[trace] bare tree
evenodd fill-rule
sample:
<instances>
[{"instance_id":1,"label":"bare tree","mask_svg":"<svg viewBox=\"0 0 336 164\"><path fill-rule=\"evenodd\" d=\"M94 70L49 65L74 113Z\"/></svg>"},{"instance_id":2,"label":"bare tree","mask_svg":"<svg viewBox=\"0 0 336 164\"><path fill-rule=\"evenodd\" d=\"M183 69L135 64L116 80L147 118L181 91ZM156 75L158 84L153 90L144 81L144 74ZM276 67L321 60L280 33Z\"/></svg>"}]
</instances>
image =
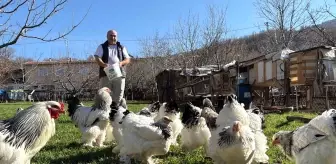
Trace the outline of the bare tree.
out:
<instances>
[{"instance_id":1,"label":"bare tree","mask_svg":"<svg viewBox=\"0 0 336 164\"><path fill-rule=\"evenodd\" d=\"M177 61L180 67L183 68L192 67L200 65L200 63L198 63L196 59L198 56L199 51L196 50L200 48L201 43L200 41L201 27L200 27L198 15L194 15L189 12L189 16L185 19L181 19L179 20L174 32L175 39L174 46L175 50L176 50L175 54L181 55L182 60L178 61ZM184 55L186 54L191 54L189 55Z\"/></svg>"},{"instance_id":2,"label":"bare tree","mask_svg":"<svg viewBox=\"0 0 336 164\"><path fill-rule=\"evenodd\" d=\"M270 52L280 51L282 49L287 47L290 48L293 41L300 33L296 29L306 24L308 19L306 11L309 6L309 0L257 0L256 3L260 16L265 19L265 24L267 28L269 39L270 44L272 45L267 48L271 50ZM284 73L285 78L284 80L285 102L286 105L289 105L289 98L291 90L290 90L289 67L289 61L285 61L284 67L286 71Z\"/></svg>"},{"instance_id":3,"label":"bare tree","mask_svg":"<svg viewBox=\"0 0 336 164\"><path fill-rule=\"evenodd\" d=\"M308 17L306 11L309 6L309 0L256 0L256 6L258 10L261 17L264 18L266 27L269 32L270 41L273 45L273 51L277 51L285 47L290 47L293 40L299 33L296 32L296 29L302 26L307 23Z\"/></svg>"},{"instance_id":4,"label":"bare tree","mask_svg":"<svg viewBox=\"0 0 336 164\"><path fill-rule=\"evenodd\" d=\"M226 17L225 19L227 7L224 9L212 6L208 6L208 14L204 24L203 35L202 40L203 53L204 51L202 58L199 59L204 62L202 65L206 64L215 63L220 67L226 62L228 56L232 51L233 47L231 43L232 43L230 39L227 38L228 30L226 26Z\"/></svg>"},{"instance_id":5,"label":"bare tree","mask_svg":"<svg viewBox=\"0 0 336 164\"><path fill-rule=\"evenodd\" d=\"M69 0L44 0L40 1L32 0L5 0L0 2L0 15L1 19L0 28L0 36L1 38L0 49L17 43L20 38L30 38L48 42L57 40L63 38L69 34L75 29L76 29L83 20L88 12L78 22L71 25L70 28L63 32L61 32L57 35L51 35L52 29L51 29L45 34L40 36L33 33L33 31L38 29L42 27L49 22L49 20L53 17L58 13L62 11L68 1ZM13 18L17 17L19 12L21 20L13 21Z\"/></svg>"},{"instance_id":6,"label":"bare tree","mask_svg":"<svg viewBox=\"0 0 336 164\"><path fill-rule=\"evenodd\" d=\"M98 89L98 76L97 71L98 67L94 61L78 60L74 60L72 61L63 59L59 60L53 59L55 60L49 61L33 62L25 64L25 76L26 80L25 84L28 90L38 90L42 88L46 88L49 90L41 93L42 94L48 94L49 96L53 95L55 97L48 97L52 99L57 99L56 97L60 96L64 98L66 94L70 95L83 96L83 94Z\"/></svg>"},{"instance_id":7,"label":"bare tree","mask_svg":"<svg viewBox=\"0 0 336 164\"><path fill-rule=\"evenodd\" d=\"M53 69L52 76L54 76L53 78L56 83L56 85L60 86L68 91L68 93L73 94L80 94L86 89L98 89L98 77L97 70L95 66L95 63L91 63L86 61L67 61L69 62L60 61L59 64L55 65Z\"/></svg>"},{"instance_id":8,"label":"bare tree","mask_svg":"<svg viewBox=\"0 0 336 164\"><path fill-rule=\"evenodd\" d=\"M336 34L334 30L326 28L322 25L321 26L320 22L325 21L329 19L336 19L336 14L333 9L335 9L336 2L336 0L334 4L329 4L325 1L324 0L324 5L321 7L317 9L313 9L311 8L307 10L310 18L313 25L312 31L313 31L321 38L319 41L320 43L332 46L336 46Z\"/></svg>"},{"instance_id":9,"label":"bare tree","mask_svg":"<svg viewBox=\"0 0 336 164\"><path fill-rule=\"evenodd\" d=\"M156 75L163 70L169 68L171 68L171 64L173 64L168 62L168 59L171 53L171 49L169 41L165 36L162 37L161 38L157 32L154 36L143 40L141 44L141 53L144 58L145 64L142 69L146 72L143 79L147 82L147 85L152 92L153 96L155 93L157 88L155 78Z\"/></svg>"},{"instance_id":10,"label":"bare tree","mask_svg":"<svg viewBox=\"0 0 336 164\"><path fill-rule=\"evenodd\" d=\"M127 66L127 74L126 78L125 95L129 95L131 100L134 100L135 94L137 94L140 90L142 91L146 89L146 77L148 74L144 68L146 68L147 64L146 59L142 58L133 58L131 63Z\"/></svg>"}]
</instances>

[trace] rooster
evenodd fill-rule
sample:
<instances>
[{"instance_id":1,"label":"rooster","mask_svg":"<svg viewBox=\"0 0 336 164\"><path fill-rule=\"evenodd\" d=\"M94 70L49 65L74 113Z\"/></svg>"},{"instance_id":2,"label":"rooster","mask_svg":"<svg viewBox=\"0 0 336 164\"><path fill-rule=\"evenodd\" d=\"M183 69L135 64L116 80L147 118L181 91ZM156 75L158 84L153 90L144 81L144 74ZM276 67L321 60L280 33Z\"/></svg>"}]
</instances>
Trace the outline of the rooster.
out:
<instances>
[{"instance_id":1,"label":"rooster","mask_svg":"<svg viewBox=\"0 0 336 164\"><path fill-rule=\"evenodd\" d=\"M206 121L201 115L202 110L198 107L195 106L189 102L189 103L186 104L185 109L182 116L182 122L184 127L183 128L181 132L181 142L182 148L187 150L190 151L195 149L201 146L203 146L205 150L206 153L207 151L208 145L208 141L211 135L210 131L206 123Z\"/></svg>"},{"instance_id":2,"label":"rooster","mask_svg":"<svg viewBox=\"0 0 336 164\"><path fill-rule=\"evenodd\" d=\"M73 122L80 130L82 134L82 141L84 146L93 147L94 145L100 147L104 147L103 143L104 143L106 135L106 130L108 126L109 122L109 114L111 110L112 99L110 95L110 89L106 87L102 87L104 88L99 89L96 96L95 95L95 100L94 104L90 107L82 105L77 97L71 97L68 101L67 99L69 116L70 116Z\"/></svg>"},{"instance_id":3,"label":"rooster","mask_svg":"<svg viewBox=\"0 0 336 164\"><path fill-rule=\"evenodd\" d=\"M172 144L176 146L178 145L177 138L178 136L181 132L183 128L183 125L180 118L180 110L178 107L177 103L174 101L169 101L164 103L160 106L160 107L159 111L157 115L154 119L154 121L157 121L161 119L166 116L171 120L174 121L171 123L172 131Z\"/></svg>"},{"instance_id":4,"label":"rooster","mask_svg":"<svg viewBox=\"0 0 336 164\"><path fill-rule=\"evenodd\" d=\"M127 110L124 112L124 116L121 122L120 121L123 131L123 138L124 142L122 147L120 151L120 156L125 156L125 155L133 157L139 158L143 161L149 164L153 163L152 156L157 155L162 155L166 154L169 150L171 143L172 130L170 126L172 122L169 118L165 116L157 121L155 121L151 118L146 116L134 114L134 113Z\"/></svg>"},{"instance_id":5,"label":"rooster","mask_svg":"<svg viewBox=\"0 0 336 164\"><path fill-rule=\"evenodd\" d=\"M281 131L273 135L272 140L273 145L277 145L282 148L283 151L287 157L295 159L295 163L300 164L314 164L318 163L329 164L336 164L336 109L331 109L324 112L320 115L311 120L309 123L304 125L293 131Z\"/></svg>"},{"instance_id":6,"label":"rooster","mask_svg":"<svg viewBox=\"0 0 336 164\"><path fill-rule=\"evenodd\" d=\"M45 146L48 141L55 133L55 124L54 120L59 117L60 113L64 113L64 104L53 101L48 101L44 102L39 102L34 104L26 109L19 112L13 117L9 119L0 121L0 164L29 164L32 157L37 153Z\"/></svg>"}]
</instances>

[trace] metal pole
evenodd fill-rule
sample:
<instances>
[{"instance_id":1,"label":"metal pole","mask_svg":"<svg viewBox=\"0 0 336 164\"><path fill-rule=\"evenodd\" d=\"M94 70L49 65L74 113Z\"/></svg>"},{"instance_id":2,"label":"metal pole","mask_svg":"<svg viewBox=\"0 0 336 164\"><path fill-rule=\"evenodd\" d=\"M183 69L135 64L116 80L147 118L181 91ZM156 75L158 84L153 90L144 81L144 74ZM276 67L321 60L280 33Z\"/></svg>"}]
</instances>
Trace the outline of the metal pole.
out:
<instances>
[{"instance_id":1,"label":"metal pole","mask_svg":"<svg viewBox=\"0 0 336 164\"><path fill-rule=\"evenodd\" d=\"M236 65L237 63L237 77L236 90L237 98L239 101L239 56L238 54L238 59Z\"/></svg>"}]
</instances>

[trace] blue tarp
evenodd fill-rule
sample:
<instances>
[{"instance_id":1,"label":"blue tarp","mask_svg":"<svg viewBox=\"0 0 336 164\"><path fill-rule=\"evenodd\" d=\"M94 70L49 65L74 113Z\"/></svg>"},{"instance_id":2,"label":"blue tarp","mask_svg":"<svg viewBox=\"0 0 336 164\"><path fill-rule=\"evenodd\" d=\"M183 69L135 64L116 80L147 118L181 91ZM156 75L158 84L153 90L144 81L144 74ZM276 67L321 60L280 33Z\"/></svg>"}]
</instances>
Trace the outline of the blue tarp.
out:
<instances>
[{"instance_id":1,"label":"blue tarp","mask_svg":"<svg viewBox=\"0 0 336 164\"><path fill-rule=\"evenodd\" d=\"M6 95L6 90L0 89L0 96Z\"/></svg>"}]
</instances>

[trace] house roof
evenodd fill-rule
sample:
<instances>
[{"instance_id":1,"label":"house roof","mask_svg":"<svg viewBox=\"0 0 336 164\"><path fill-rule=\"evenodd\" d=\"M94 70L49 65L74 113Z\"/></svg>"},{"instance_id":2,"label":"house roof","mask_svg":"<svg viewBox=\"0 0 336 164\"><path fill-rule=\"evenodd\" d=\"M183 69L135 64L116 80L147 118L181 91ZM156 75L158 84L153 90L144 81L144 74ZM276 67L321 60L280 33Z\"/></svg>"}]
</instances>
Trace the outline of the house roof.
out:
<instances>
[{"instance_id":1,"label":"house roof","mask_svg":"<svg viewBox=\"0 0 336 164\"><path fill-rule=\"evenodd\" d=\"M335 47L323 45L324 46L318 46L306 49L304 49L296 51L290 53L289 55L300 52L312 51L311 50L322 48L325 49L331 49L329 50L334 49L335 49Z\"/></svg>"},{"instance_id":2,"label":"house roof","mask_svg":"<svg viewBox=\"0 0 336 164\"><path fill-rule=\"evenodd\" d=\"M91 63L95 63L95 61L93 60L76 60L74 61L30 61L23 64L26 65L47 65L62 64L71 64L69 63L76 64Z\"/></svg>"}]
</instances>

